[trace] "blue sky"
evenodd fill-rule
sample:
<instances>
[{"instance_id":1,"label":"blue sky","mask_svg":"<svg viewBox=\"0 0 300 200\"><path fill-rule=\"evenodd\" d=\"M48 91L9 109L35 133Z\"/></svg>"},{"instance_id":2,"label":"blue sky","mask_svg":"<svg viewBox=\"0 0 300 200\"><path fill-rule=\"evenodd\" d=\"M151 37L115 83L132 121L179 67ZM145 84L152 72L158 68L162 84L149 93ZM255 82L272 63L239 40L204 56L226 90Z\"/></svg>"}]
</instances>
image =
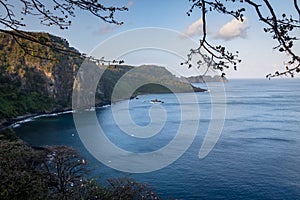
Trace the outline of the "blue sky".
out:
<instances>
[{"instance_id":1,"label":"blue sky","mask_svg":"<svg viewBox=\"0 0 300 200\"><path fill-rule=\"evenodd\" d=\"M187 34L197 43L201 36L201 32L199 28L201 25L201 14L199 10L195 10L190 17L185 14L190 8L190 2L187 0L127 0L105 0L101 1L106 5L128 6L130 10L126 12L116 13L116 19L125 22L122 26L108 24L91 15L79 10L76 13L76 18L72 18L72 26L67 30L61 31L54 27L50 28L40 25L37 19L31 18L26 18L27 30L42 31L46 31L65 38L69 41L70 45L88 54L100 44L117 35L129 30L150 27L164 28ZM240 57L243 61L240 65L237 72L228 71L228 78L264 78L267 73L275 71L284 67L284 62L288 60L284 54L279 54L271 48L277 44L271 38L271 36L263 32L263 24L258 21L256 15L251 12L252 8L246 7L246 23L235 22L231 17L226 17L220 14L212 13L208 14L208 37L213 44L222 44L228 47L233 52L237 50L240 52ZM281 0L270 0L280 15L284 11L290 12L292 0L285 1ZM134 55L130 55L130 64L144 64L140 58L134 61ZM136 41L133 40L120 41L122 46ZM299 43L295 48L296 52L300 52ZM148 55L153 54L153 51L147 51ZM188 49L193 47L183 46L181 47ZM151 64L149 58L145 64ZM136 57L141 58L141 51ZM166 60L169 56L161 56ZM169 62L165 60L162 65ZM174 60L170 64L175 65ZM156 60L154 64L159 64Z\"/></svg>"}]
</instances>

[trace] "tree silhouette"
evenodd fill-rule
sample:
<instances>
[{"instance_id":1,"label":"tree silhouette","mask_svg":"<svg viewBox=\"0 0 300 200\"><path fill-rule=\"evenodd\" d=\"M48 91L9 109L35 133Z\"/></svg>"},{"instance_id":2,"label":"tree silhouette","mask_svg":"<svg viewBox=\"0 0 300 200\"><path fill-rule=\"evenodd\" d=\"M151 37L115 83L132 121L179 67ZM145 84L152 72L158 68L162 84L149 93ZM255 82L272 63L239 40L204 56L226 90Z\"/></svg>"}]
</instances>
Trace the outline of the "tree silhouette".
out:
<instances>
[{"instance_id":1,"label":"tree silhouette","mask_svg":"<svg viewBox=\"0 0 300 200\"><path fill-rule=\"evenodd\" d=\"M98 179L92 179L89 173L90 166L84 157L83 157L74 149L70 147L62 146L34 147L29 146L15 136L12 130L8 129L0 129L0 199L56 199L66 200L77 199L97 199L101 200L120 199L160 199L153 189L146 184L138 182L133 179L127 178L116 178L108 179L106 185L100 185Z\"/></svg>"},{"instance_id":2,"label":"tree silhouette","mask_svg":"<svg viewBox=\"0 0 300 200\"><path fill-rule=\"evenodd\" d=\"M0 32L9 33L22 48L25 53L39 58L38 51L29 48L22 43L20 39L24 39L43 46L49 47L53 50L85 58L85 55L81 55L78 51L66 50L62 44L49 40L46 38L36 38L34 34L20 30L26 26L24 19L25 16L33 16L39 19L41 24L47 26L54 26L64 30L71 26L72 20L75 16L75 10L80 9L108 23L119 25L124 24L115 19L114 14L117 12L127 11L129 9L125 7L106 6L97 0L93 0L89 1L85 0L54 0L50 1L46 0L16 0L12 1L4 0L0 0L0 8L3 12L0 16L0 24L4 25L5 29L0 29ZM21 10L20 13L16 13L16 7L21 6ZM49 58L40 57L47 60Z\"/></svg>"},{"instance_id":3,"label":"tree silhouette","mask_svg":"<svg viewBox=\"0 0 300 200\"><path fill-rule=\"evenodd\" d=\"M46 199L47 187L45 176L45 172L41 169L41 165L43 162L42 155L43 155L41 151L35 151L29 147L23 142L19 140L14 139L11 141L6 138L1 138L0 143L0 199Z\"/></svg>"},{"instance_id":4,"label":"tree silhouette","mask_svg":"<svg viewBox=\"0 0 300 200\"><path fill-rule=\"evenodd\" d=\"M207 39L207 14L210 12L215 12L231 16L243 22L244 18L244 14L246 5L252 8L261 22L265 25L264 32L271 34L272 39L276 40L279 43L273 48L288 55L289 59L281 72L277 71L272 74L267 74L267 78L284 75L293 77L295 73L300 73L300 57L294 46L295 41L299 39L295 34L300 27L300 12L298 0L291 0L293 5L289 11L279 14L277 13L269 0L196 0L188 0L193 4L187 14L189 15L196 9L200 9L202 14L203 26L202 24L203 35L197 48L191 50L187 56L187 60L181 64L186 64L190 69L192 59L195 54L199 55L202 59L197 62L197 67L206 67L206 69L220 70L223 77L225 74L224 70L231 67L237 70L237 66L241 61L238 56L238 51L234 52L228 51L226 47L221 45L213 46ZM115 20L115 13L129 10L125 7L106 6L97 0L88 1L86 0L54 0L50 1L34 0L18 0L14 1L0 0L0 7L4 13L0 15L0 24L4 25L7 29L0 29L0 32L4 32L10 34L23 49L24 53L32 55L33 49L29 49L20 42L20 38L25 39L43 46L47 46L54 50L85 58L87 57L76 51L66 50L61 44L50 41L45 38L37 38L30 33L21 30L21 28L26 26L23 16L34 16L39 18L41 24L48 26L55 26L61 29L67 29L72 23L71 18L74 18L76 9L80 9L85 11L108 23L120 25L123 23ZM21 4L22 11L19 13L15 13L15 7ZM110 62L103 59L97 60L97 62L106 63ZM288 12L294 11L298 16L294 17ZM237 9L230 9L229 3L234 5ZM38 52L35 52L33 56L38 57Z\"/></svg>"},{"instance_id":5,"label":"tree silhouette","mask_svg":"<svg viewBox=\"0 0 300 200\"><path fill-rule=\"evenodd\" d=\"M49 188L52 188L50 196L54 197L54 196L58 199L73 199L71 198L81 199L83 194L83 190L89 182L87 177L89 170L86 161L83 157L79 155L77 151L70 147L62 146L51 146L44 149L48 152L46 161L44 166L46 169L49 178L48 182Z\"/></svg>"},{"instance_id":6,"label":"tree silhouette","mask_svg":"<svg viewBox=\"0 0 300 200\"><path fill-rule=\"evenodd\" d=\"M271 34L272 38L278 42L278 45L273 48L289 56L289 60L286 64L285 69L281 72L277 71L273 74L269 74L265 77L269 78L277 76L285 75L293 77L295 72L300 73L300 57L294 48L294 42L300 38L294 36L297 32L294 30L299 30L300 26L300 9L297 0L293 0L293 7L290 8L299 15L295 19L290 13L283 13L280 15L276 13L274 8L269 0L264 0L256 2L252 0L188 0L193 3L186 15L190 15L196 8L201 9L203 25L202 27L203 35L200 41L200 45L195 49L191 49L189 54L187 56L187 60L181 65L185 64L191 67L191 61L194 55L199 55L203 58L197 62L198 68L205 66L207 69L219 70L223 72L221 76L225 75L224 70L231 67L235 70L237 69L237 64L242 61L238 58L238 52L233 53L229 51L223 46L220 45L216 46L211 45L207 38L207 20L206 20L208 12L217 12L226 15L232 16L238 20L243 22L244 19L245 5L250 6L256 14L261 22L265 25L264 32ZM237 9L233 10L229 9L229 3L233 3Z\"/></svg>"}]
</instances>

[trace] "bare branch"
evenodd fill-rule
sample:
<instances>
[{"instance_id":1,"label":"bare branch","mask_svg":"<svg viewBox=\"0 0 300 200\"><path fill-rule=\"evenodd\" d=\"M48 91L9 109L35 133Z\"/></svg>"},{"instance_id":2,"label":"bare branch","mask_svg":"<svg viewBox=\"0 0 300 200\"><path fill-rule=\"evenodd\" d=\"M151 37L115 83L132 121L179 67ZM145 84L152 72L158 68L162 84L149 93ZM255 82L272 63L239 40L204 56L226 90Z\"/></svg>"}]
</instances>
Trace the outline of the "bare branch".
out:
<instances>
[{"instance_id":1,"label":"bare branch","mask_svg":"<svg viewBox=\"0 0 300 200\"><path fill-rule=\"evenodd\" d=\"M300 20L300 10L298 5L297 0L294 0L294 4L295 8L298 13L299 17L299 22Z\"/></svg>"},{"instance_id":2,"label":"bare branch","mask_svg":"<svg viewBox=\"0 0 300 200\"><path fill-rule=\"evenodd\" d=\"M257 14L260 20L265 23L268 27L263 30L272 34L274 34L272 38L278 41L278 45L273 48L277 49L281 52L284 52L291 57L290 61L287 64L295 67L286 67L285 71L281 72L276 72L273 74L269 74L266 76L267 78L279 76L284 75L288 75L292 77L294 76L294 72L298 72L300 64L300 58L292 49L293 45L293 41L298 40L298 38L289 36L289 34L292 30L296 28L300 28L299 25L299 21L291 18L289 20L286 16L286 14L283 14L283 20L278 19L276 14L272 6L268 0L263 0L271 16L272 17L264 17L260 10L261 5L256 5L253 1L249 0L244 0L249 4L254 7ZM296 10L297 8L297 3L294 3Z\"/></svg>"},{"instance_id":3,"label":"bare branch","mask_svg":"<svg viewBox=\"0 0 300 200\"><path fill-rule=\"evenodd\" d=\"M191 61L194 54L199 54L202 60L197 61L198 67L203 66L205 61L207 64L207 68L216 69L222 71L226 68L233 66L236 71L237 64L242 61L238 59L238 55L225 50L225 47L218 45L220 46L213 47L207 40L206 25L207 27L206 18L206 12L216 11L219 13L232 16L238 20L243 21L245 8L241 5L245 3L253 7L255 12L258 16L260 21L264 23L267 26L264 31L272 34L272 38L278 42L278 45L273 48L279 50L277 51L286 53L290 58L285 69L285 71L267 75L268 78L276 76L285 75L294 76L294 72L300 72L300 58L294 50L293 47L295 41L299 40L299 38L291 35L294 29L300 29L300 12L297 0L293 0L294 7L299 16L299 20L292 17L293 16L287 17L287 15L283 13L282 18L276 14L274 9L269 0L262 0L263 5L258 4L251 0L242 0L238 1L234 0L227 0L224 2L230 2L236 4L240 3L240 9L238 5L236 10L228 10L228 7L222 1L214 0L190 0L193 4L191 8L187 13L189 15L195 8L199 8L202 13L203 26L202 27L203 35L200 41L200 46L196 49L191 49L191 50L187 57L187 61L181 64L188 64L191 68ZM264 16L261 10L262 8L268 12L270 16ZM206 10L206 5L210 9ZM205 54L211 55L206 57Z\"/></svg>"},{"instance_id":4,"label":"bare branch","mask_svg":"<svg viewBox=\"0 0 300 200\"><path fill-rule=\"evenodd\" d=\"M21 27L25 27L27 24L22 23L23 17L19 19L15 16L18 14L25 17L29 15L39 17L41 25L51 26L55 26L61 29L68 29L69 26L71 26L71 22L70 18L75 16L75 10L80 9L85 11L108 23L112 23L118 25L124 24L114 19L114 15L117 11L121 12L129 10L125 7L119 7L105 6L97 0L90 1L84 0L57 0L47 1L47 3L42 2L42 0L19 0L22 4L22 10L20 13L16 13L14 4L10 4L5 0L0 0L0 8L5 11L4 15L0 15L0 23L6 27L5 29L0 29L0 31L12 35L14 39L18 39L17 43L22 46L22 48L26 54L31 51L35 51L35 57L41 58L41 56L38 56L38 50L29 49L17 38L21 38L28 41L33 42L42 46L48 47L53 50L66 54L86 58L76 51L70 51L70 49L66 49L58 43L53 43L53 41L40 41L27 32L19 30ZM14 1L15 4L19 1Z\"/></svg>"}]
</instances>

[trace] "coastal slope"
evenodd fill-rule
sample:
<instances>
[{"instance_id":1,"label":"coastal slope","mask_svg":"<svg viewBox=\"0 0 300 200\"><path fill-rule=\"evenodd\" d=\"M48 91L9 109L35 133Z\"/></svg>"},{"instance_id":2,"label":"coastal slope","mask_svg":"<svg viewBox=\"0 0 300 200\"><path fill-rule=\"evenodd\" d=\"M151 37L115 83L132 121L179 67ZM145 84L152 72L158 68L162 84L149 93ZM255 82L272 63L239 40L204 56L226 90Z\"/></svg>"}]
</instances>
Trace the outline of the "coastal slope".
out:
<instances>
[{"instance_id":1,"label":"coastal slope","mask_svg":"<svg viewBox=\"0 0 300 200\"><path fill-rule=\"evenodd\" d=\"M84 60L81 53L69 45L65 39L46 33L29 33L37 37L58 44L67 52L78 52L74 54L58 52L46 46L19 39L18 44L11 35L4 33L0 33L0 103L1 107L0 112L0 125L4 126L9 124L16 120L36 114L50 113L70 110L72 106L72 93L77 73ZM161 66L144 66L139 66L139 73L131 73L128 83L124 85L124 92L132 90L131 86L134 80L141 80L147 83L162 83L160 84L147 84L134 92L134 96L141 94L172 92L167 88L175 85L179 92L189 92L188 87L192 87L194 91L201 92L205 90L191 86L189 83L183 82ZM109 66L101 65L91 62L92 65L104 70L104 74L99 81L95 96L97 105L110 104L112 92L116 84L121 77L136 67L124 65L111 65ZM19 43L33 50L32 52L25 52Z\"/></svg>"}]
</instances>

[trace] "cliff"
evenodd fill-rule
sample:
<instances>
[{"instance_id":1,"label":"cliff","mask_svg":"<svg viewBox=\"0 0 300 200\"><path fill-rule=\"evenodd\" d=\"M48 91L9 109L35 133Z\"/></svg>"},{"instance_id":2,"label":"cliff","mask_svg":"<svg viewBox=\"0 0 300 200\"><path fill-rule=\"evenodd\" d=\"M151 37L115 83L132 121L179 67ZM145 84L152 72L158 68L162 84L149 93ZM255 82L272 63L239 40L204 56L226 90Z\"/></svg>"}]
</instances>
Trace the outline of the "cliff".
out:
<instances>
[{"instance_id":1,"label":"cliff","mask_svg":"<svg viewBox=\"0 0 300 200\"><path fill-rule=\"evenodd\" d=\"M26 54L19 44L15 41L11 35L3 33L0 33L0 102L1 106L0 113L0 122L5 123L6 119L14 118L21 115L27 115L33 113L44 113L58 111L66 109L70 107L71 95L74 77L83 59L73 56L57 52L47 47L20 39L19 42L26 46L29 49L34 49L31 54ZM65 49L74 51L74 48L71 48L66 40L46 33L30 33L37 37L46 39L52 42L60 43ZM39 52L39 56L48 59L43 59L37 58L34 54L34 52Z\"/></svg>"},{"instance_id":2,"label":"cliff","mask_svg":"<svg viewBox=\"0 0 300 200\"><path fill-rule=\"evenodd\" d=\"M55 51L48 47L20 39L19 41L29 49L34 49L31 54L26 54L19 44L15 41L11 35L0 32L0 126L7 125L18 119L34 114L38 114L56 112L71 109L72 101L72 94L74 81L78 71L84 59L72 54L67 54ZM155 66L142 66L137 74L131 74L129 81L124 87L124 91L131 90L132 80L141 80L147 83L154 83L163 80L163 85L170 86L176 86L180 92L188 92L187 88L191 85L181 81L164 68ZM106 69L98 84L95 95L97 105L106 104L110 102L113 89L115 85L122 76L135 67L122 65L106 66L98 66L91 61L91 65L102 70ZM29 33L39 38L57 43L67 51L76 51L80 56L80 52L70 46L65 39L45 33ZM152 93L171 92L165 87L153 84L149 84L138 89L133 95ZM205 90L198 88L194 88L195 91L200 92ZM34 52L38 52L38 56L46 59L37 58Z\"/></svg>"}]
</instances>

